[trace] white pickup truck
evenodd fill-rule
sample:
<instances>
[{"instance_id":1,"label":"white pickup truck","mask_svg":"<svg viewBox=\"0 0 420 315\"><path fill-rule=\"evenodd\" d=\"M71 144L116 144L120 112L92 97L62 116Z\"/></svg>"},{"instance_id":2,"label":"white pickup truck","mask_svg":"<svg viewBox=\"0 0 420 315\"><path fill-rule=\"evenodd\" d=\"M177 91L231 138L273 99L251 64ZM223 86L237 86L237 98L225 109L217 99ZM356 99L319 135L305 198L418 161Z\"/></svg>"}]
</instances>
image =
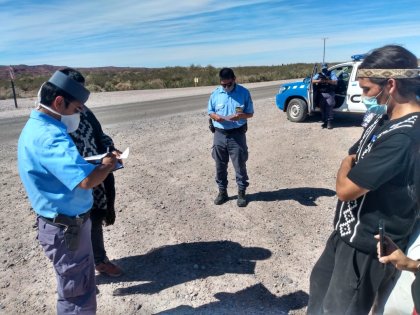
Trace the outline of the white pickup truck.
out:
<instances>
[{"instance_id":1,"label":"white pickup truck","mask_svg":"<svg viewBox=\"0 0 420 315\"><path fill-rule=\"evenodd\" d=\"M319 108L315 106L314 101L312 79L317 71L317 67L315 64L311 76L306 78L302 81L298 82L287 83L280 86L279 92L276 96L276 105L281 111L286 112L289 120L295 122L301 122L305 120L308 114L319 111ZM329 68L329 71L334 72L338 79L336 90L336 103L334 111L354 113L363 113L367 110L365 106L361 101L361 97L362 91L356 78L357 70L365 55L353 55L351 61L335 65Z\"/></svg>"}]
</instances>

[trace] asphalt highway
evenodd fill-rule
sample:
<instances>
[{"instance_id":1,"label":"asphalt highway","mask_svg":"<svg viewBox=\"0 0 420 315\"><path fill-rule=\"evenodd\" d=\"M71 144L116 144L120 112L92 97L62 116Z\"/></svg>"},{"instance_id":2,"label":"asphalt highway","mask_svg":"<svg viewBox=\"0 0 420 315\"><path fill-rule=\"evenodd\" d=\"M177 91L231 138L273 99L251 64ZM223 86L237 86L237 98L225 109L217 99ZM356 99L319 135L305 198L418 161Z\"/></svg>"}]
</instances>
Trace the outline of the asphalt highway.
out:
<instances>
[{"instance_id":1,"label":"asphalt highway","mask_svg":"<svg viewBox=\"0 0 420 315\"><path fill-rule=\"evenodd\" d=\"M190 111L206 111L209 94L198 95L141 102L111 106L95 107L93 110L96 116L103 126L114 124L123 124L142 119L162 117ZM5 118L0 119L0 144L17 141L21 131L28 118L26 115L21 117ZM258 100L275 96L278 91L278 85L272 85L253 88L250 89L251 95L254 102Z\"/></svg>"}]
</instances>

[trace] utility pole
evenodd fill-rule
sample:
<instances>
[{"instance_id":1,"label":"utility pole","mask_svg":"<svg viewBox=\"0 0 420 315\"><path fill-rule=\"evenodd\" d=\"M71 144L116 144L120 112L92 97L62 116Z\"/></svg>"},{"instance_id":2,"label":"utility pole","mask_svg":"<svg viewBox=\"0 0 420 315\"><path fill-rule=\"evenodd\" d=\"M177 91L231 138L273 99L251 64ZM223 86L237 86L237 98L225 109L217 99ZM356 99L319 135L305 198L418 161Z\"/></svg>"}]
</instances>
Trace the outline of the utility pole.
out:
<instances>
[{"instance_id":1,"label":"utility pole","mask_svg":"<svg viewBox=\"0 0 420 315\"><path fill-rule=\"evenodd\" d=\"M322 62L325 63L325 53L326 39L327 39L329 38L325 37L321 39L323 39L323 57Z\"/></svg>"},{"instance_id":2,"label":"utility pole","mask_svg":"<svg viewBox=\"0 0 420 315\"><path fill-rule=\"evenodd\" d=\"M17 108L18 107L16 97L16 95L14 83L15 77L14 71L12 66L9 66L9 72L11 84L13 93L15 108Z\"/></svg>"}]
</instances>

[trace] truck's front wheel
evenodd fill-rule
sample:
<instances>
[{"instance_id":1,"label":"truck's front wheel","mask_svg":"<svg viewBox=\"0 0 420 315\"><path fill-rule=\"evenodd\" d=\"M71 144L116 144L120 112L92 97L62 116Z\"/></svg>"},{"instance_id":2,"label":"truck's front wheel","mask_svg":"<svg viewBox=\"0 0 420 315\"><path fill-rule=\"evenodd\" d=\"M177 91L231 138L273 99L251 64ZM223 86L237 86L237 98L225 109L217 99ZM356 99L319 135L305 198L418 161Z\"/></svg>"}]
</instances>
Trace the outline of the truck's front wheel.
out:
<instances>
[{"instance_id":1,"label":"truck's front wheel","mask_svg":"<svg viewBox=\"0 0 420 315\"><path fill-rule=\"evenodd\" d=\"M287 117L290 121L295 122L301 122L305 120L308 113L308 107L305 101L301 99L297 98L293 98L288 102L287 111Z\"/></svg>"}]
</instances>

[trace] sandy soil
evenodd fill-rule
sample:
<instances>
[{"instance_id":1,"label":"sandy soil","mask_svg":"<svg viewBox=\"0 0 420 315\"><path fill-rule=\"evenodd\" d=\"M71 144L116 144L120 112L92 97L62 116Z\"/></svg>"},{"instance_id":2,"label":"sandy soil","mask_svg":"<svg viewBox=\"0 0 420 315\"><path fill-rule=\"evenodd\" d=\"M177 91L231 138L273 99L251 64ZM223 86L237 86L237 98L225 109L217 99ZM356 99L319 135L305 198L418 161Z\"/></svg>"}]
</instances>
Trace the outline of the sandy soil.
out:
<instances>
[{"instance_id":1,"label":"sandy soil","mask_svg":"<svg viewBox=\"0 0 420 315\"><path fill-rule=\"evenodd\" d=\"M116 172L117 190L117 219L115 225L105 228L106 247L110 258L126 271L125 276L115 279L97 275L98 295L98 314L304 314L308 297L309 274L324 245L331 230L336 199L334 189L336 171L348 148L361 133L358 119L340 118L339 127L332 130L321 129L316 117L299 124L287 121L286 116L274 106L274 97L255 102L255 117L249 121L248 141L250 186L248 190L249 205L245 208L236 207L236 186L231 165L229 175L231 200L221 206L214 206L213 201L217 191L214 179L214 162L211 157L212 135L208 130L204 103L202 112L192 112L164 118L141 120L120 126L104 127L106 133L112 136L119 149L130 147L130 155L125 168ZM16 167L16 142L0 146L0 187L1 227L0 234L0 314L55 314L55 279L52 267L36 241L35 217L19 179ZM96 96L111 103L132 94L123 92ZM162 97L157 90L148 92L155 97ZM22 109L12 115L21 115L26 109Z\"/></svg>"}]
</instances>

